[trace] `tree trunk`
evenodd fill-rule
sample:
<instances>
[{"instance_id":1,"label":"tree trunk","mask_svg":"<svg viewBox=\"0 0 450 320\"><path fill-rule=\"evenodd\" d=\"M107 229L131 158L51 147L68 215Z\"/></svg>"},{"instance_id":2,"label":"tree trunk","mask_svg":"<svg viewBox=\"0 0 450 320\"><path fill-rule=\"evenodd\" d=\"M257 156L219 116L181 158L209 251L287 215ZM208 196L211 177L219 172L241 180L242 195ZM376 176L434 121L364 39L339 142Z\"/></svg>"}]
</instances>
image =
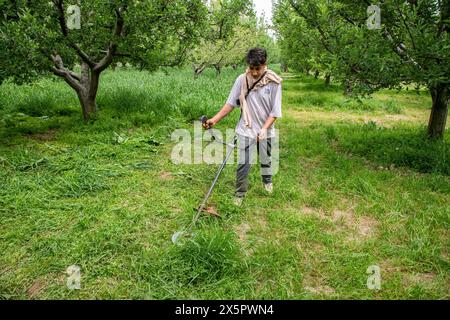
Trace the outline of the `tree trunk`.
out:
<instances>
[{"instance_id":1,"label":"tree trunk","mask_svg":"<svg viewBox=\"0 0 450 320\"><path fill-rule=\"evenodd\" d=\"M81 66L81 75L64 67L63 58L55 51L49 57L53 63L52 70L54 74L63 78L65 82L75 90L79 98L83 114L83 118L85 122L89 120L90 115L96 113L96 99L99 83L99 79L101 72L107 69L114 61L114 57L119 56L117 49L119 44L115 41L123 36L124 19L122 14L127 10L127 6L123 5L115 9L116 19L113 34L114 41L111 41L103 57L97 62L85 52L75 43L70 42L64 16L63 1L54 1L60 13L59 19L63 35L66 38L64 42L69 41L68 45L74 49L82 63Z\"/></svg>"},{"instance_id":2,"label":"tree trunk","mask_svg":"<svg viewBox=\"0 0 450 320\"><path fill-rule=\"evenodd\" d=\"M219 76L221 73L221 69L220 65L217 64L215 65L214 66L216 70L216 76Z\"/></svg>"},{"instance_id":3,"label":"tree trunk","mask_svg":"<svg viewBox=\"0 0 450 320\"><path fill-rule=\"evenodd\" d=\"M82 110L83 115L83 119L86 123L88 121L91 115L96 114L97 110L96 101L96 97L98 89L100 73L93 70L89 68L87 64L83 62L81 72L81 79L80 81L81 87L77 92Z\"/></svg>"},{"instance_id":4,"label":"tree trunk","mask_svg":"<svg viewBox=\"0 0 450 320\"><path fill-rule=\"evenodd\" d=\"M345 96L349 96L352 92L352 87L350 82L348 81L344 81L344 94Z\"/></svg>"},{"instance_id":5,"label":"tree trunk","mask_svg":"<svg viewBox=\"0 0 450 320\"><path fill-rule=\"evenodd\" d=\"M448 107L450 100L450 89L444 84L438 84L437 86L430 89L430 91L432 98L432 108L429 120L428 127L428 137L433 138L442 139L444 135L446 124L448 112Z\"/></svg>"},{"instance_id":6,"label":"tree trunk","mask_svg":"<svg viewBox=\"0 0 450 320\"><path fill-rule=\"evenodd\" d=\"M317 79L319 75L319 71L317 70L316 70L314 75L315 79Z\"/></svg>"},{"instance_id":7,"label":"tree trunk","mask_svg":"<svg viewBox=\"0 0 450 320\"><path fill-rule=\"evenodd\" d=\"M78 95L82 109L83 116L83 120L86 122L88 121L91 115L96 113L96 97L92 98L87 95L83 93L79 94Z\"/></svg>"},{"instance_id":8,"label":"tree trunk","mask_svg":"<svg viewBox=\"0 0 450 320\"><path fill-rule=\"evenodd\" d=\"M330 85L331 77L331 75L327 73L325 77L325 85L328 86Z\"/></svg>"},{"instance_id":9,"label":"tree trunk","mask_svg":"<svg viewBox=\"0 0 450 320\"><path fill-rule=\"evenodd\" d=\"M206 64L203 64L198 67L195 67L194 65L194 79L195 79L205 70L206 66Z\"/></svg>"}]
</instances>

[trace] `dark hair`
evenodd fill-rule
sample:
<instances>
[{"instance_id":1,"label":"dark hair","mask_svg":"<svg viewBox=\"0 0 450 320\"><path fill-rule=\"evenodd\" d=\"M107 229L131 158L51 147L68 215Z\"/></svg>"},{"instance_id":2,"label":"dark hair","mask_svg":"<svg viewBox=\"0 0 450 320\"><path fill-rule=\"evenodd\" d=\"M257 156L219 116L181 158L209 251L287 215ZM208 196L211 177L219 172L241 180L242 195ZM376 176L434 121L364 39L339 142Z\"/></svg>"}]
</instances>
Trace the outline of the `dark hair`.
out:
<instances>
[{"instance_id":1,"label":"dark hair","mask_svg":"<svg viewBox=\"0 0 450 320\"><path fill-rule=\"evenodd\" d=\"M254 66L258 66L266 63L267 57L267 51L263 48L253 48L248 51L246 58L247 63L250 65Z\"/></svg>"}]
</instances>

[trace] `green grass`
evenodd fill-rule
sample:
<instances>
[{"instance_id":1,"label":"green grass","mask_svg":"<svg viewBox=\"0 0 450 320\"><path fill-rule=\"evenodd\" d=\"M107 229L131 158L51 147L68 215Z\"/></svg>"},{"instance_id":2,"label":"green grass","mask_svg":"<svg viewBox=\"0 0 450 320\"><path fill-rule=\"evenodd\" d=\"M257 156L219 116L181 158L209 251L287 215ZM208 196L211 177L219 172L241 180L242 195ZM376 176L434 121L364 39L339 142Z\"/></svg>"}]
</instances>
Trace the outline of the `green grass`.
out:
<instances>
[{"instance_id":1,"label":"green grass","mask_svg":"<svg viewBox=\"0 0 450 320\"><path fill-rule=\"evenodd\" d=\"M292 92L286 96L286 102L291 105L295 109L305 110L317 109L329 111L350 111L354 113L359 113L369 111L380 111L386 114L402 114L406 108L417 108L421 109L431 106L430 96L428 92L422 90L418 91L413 90L409 91L395 91L383 90L374 94L375 99L365 98L357 100L347 97L342 94L343 90L340 86L333 84L329 86L325 86L323 80L319 80L303 75L289 76L293 81L288 81L285 85L285 89Z\"/></svg>"},{"instance_id":2,"label":"green grass","mask_svg":"<svg viewBox=\"0 0 450 320\"><path fill-rule=\"evenodd\" d=\"M192 120L203 114L212 115L224 102L239 71L225 70L218 79L210 69L194 82L190 69L151 74L120 69L106 72L102 78L98 99L99 113L96 120L83 125L75 93L59 80L46 79L29 86L1 85L0 93L0 298L35 299L129 298L144 299L449 299L449 274L448 241L450 187L449 178L449 131L443 143L424 140L425 120L431 101L426 93L384 91L360 103L345 98L338 86L325 87L322 81L301 76L286 79L283 86L283 117L277 125L280 130L280 172L274 177L275 193L269 196L263 192L257 168L253 168L250 176L251 188L242 208L232 206L235 164L227 166L209 202L222 217L218 219L202 216L194 236L179 246L171 245L170 236L190 222L215 173L216 165L176 165L169 160L173 144L169 136L176 127L192 130ZM66 288L66 268L74 264L81 267L81 291ZM369 265L378 265L381 270L381 291L369 290L366 285ZM223 129L232 127L240 114L236 112L217 127Z\"/></svg>"}]
</instances>

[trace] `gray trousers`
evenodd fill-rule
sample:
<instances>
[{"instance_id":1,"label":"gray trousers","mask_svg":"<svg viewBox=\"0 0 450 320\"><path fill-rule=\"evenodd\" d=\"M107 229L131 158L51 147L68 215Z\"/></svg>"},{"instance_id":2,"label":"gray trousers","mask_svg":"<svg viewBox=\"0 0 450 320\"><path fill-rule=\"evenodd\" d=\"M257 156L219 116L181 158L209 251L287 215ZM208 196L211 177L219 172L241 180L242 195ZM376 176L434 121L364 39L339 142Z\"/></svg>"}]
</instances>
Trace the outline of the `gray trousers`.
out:
<instances>
[{"instance_id":1,"label":"gray trousers","mask_svg":"<svg viewBox=\"0 0 450 320\"><path fill-rule=\"evenodd\" d=\"M249 187L248 175L252 164L256 163L255 150L259 157L261 168L261 173L263 184L272 183L272 174L271 151L272 142L270 138L257 142L254 140L240 136L238 140L238 164L236 174L236 188L235 197L244 197Z\"/></svg>"}]
</instances>

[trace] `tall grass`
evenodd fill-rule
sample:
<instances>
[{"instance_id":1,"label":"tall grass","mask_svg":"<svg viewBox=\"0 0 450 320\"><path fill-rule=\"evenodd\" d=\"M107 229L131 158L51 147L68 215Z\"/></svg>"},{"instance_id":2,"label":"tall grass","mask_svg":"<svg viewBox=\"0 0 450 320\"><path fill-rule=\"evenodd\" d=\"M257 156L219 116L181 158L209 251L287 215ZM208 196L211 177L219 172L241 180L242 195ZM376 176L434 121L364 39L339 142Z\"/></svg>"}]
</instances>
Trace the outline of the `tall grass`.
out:
<instances>
[{"instance_id":1,"label":"tall grass","mask_svg":"<svg viewBox=\"0 0 450 320\"><path fill-rule=\"evenodd\" d=\"M280 171L274 178L275 193L269 196L263 190L258 170L252 169L249 192L241 209L232 204L235 176L234 165L226 167L208 204L222 216L221 220L202 214L194 235L179 246L171 245L170 236L190 222L215 173L216 167L211 165L176 165L169 160L173 144L169 134L176 128L192 129L191 121L203 114L212 115L223 105L239 70L226 69L219 78L209 69L195 81L190 70L174 70L150 74L133 70L118 69L102 75L98 101L99 112L96 119L84 125L75 94L63 82L46 79L29 86L1 85L0 91L0 297L26 299L123 299L283 299L334 298L379 299L417 298L448 299L448 226L450 186L448 178L448 129L444 141L430 143L422 136L425 124L418 122L387 127L374 122L359 124L344 119L336 123L331 116L336 112L370 117L400 112L406 116L413 110L427 111L429 100L424 94L384 92L360 103L343 97L338 86L325 87L321 81L301 76L285 80L283 87L283 118L276 123L280 131ZM381 266L382 291L367 289L367 268L371 265ZM81 268L81 290L68 290L66 267L76 264ZM217 128L233 127L239 115L235 112ZM306 111L302 116L315 115L314 120L297 118L298 109Z\"/></svg>"},{"instance_id":2,"label":"tall grass","mask_svg":"<svg viewBox=\"0 0 450 320\"><path fill-rule=\"evenodd\" d=\"M102 74L97 100L99 114L97 126L109 129L116 127L163 124L174 117L187 121L196 120L209 109L218 109L225 101L228 93L221 88L225 85L231 86L239 72L226 72L218 79L211 69L206 71L197 80L193 80L192 72L188 69L180 69L172 72L168 78L163 71L152 73L133 71L129 71L117 69L117 71L108 71ZM24 85L19 88L9 83L2 85L0 92L0 106L2 113L2 122L8 129L5 133L11 134L16 131L32 133L38 131L38 125L32 122L47 123L52 123L54 127L61 127L61 121L69 122L74 126L80 126L81 110L75 92L62 82L49 77L31 85ZM42 116L44 119L35 119Z\"/></svg>"}]
</instances>

